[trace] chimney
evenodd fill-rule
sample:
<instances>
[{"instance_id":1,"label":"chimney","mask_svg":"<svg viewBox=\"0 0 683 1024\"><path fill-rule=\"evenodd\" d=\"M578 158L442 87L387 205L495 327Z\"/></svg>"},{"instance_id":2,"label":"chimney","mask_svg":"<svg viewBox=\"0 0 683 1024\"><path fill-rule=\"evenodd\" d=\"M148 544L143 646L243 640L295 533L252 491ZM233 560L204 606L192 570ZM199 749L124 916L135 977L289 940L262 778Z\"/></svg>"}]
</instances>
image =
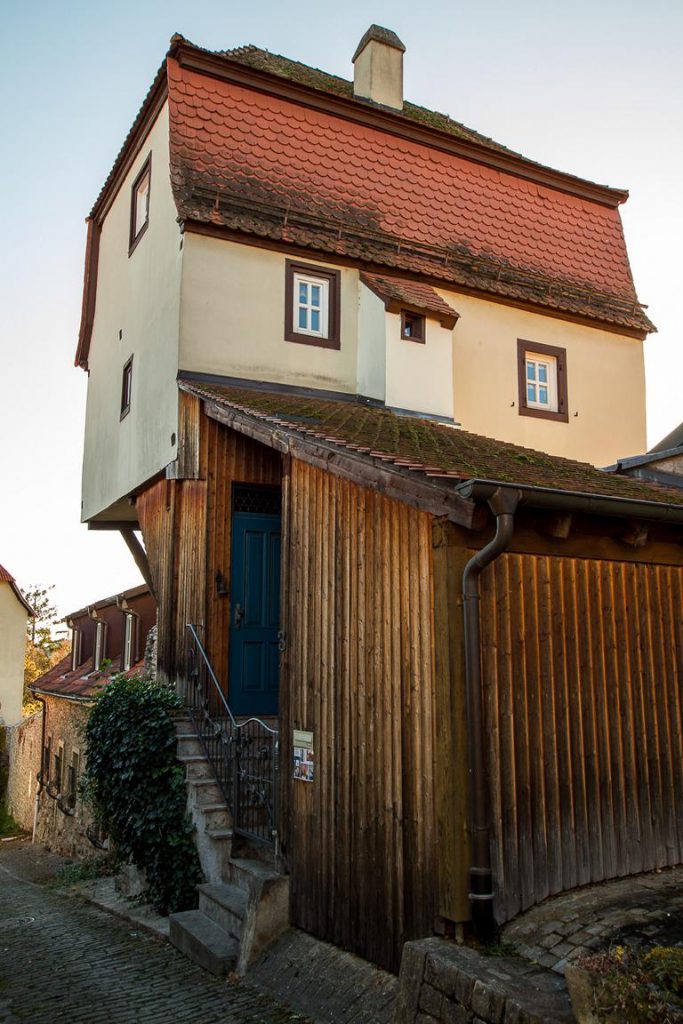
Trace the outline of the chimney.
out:
<instances>
[{"instance_id":1,"label":"chimney","mask_svg":"<svg viewBox=\"0 0 683 1024\"><path fill-rule=\"evenodd\" d=\"M353 57L354 69L354 97L370 100L375 103L398 110L403 109L403 54L406 48L394 31L372 24L362 37Z\"/></svg>"}]
</instances>

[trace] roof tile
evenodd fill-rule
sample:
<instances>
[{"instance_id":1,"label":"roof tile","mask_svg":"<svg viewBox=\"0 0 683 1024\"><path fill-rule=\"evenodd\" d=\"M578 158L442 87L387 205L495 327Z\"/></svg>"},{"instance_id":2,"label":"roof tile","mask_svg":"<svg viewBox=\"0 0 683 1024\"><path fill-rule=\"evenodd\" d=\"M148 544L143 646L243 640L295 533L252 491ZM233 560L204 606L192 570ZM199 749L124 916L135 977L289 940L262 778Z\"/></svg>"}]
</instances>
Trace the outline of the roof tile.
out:
<instances>
[{"instance_id":1,"label":"roof tile","mask_svg":"<svg viewBox=\"0 0 683 1024\"><path fill-rule=\"evenodd\" d=\"M227 81L212 79L181 66L169 58L172 181L180 214L186 219L219 224L229 229L419 273L472 288L642 330L651 326L637 302L618 211L417 142L397 138L374 128ZM262 66L269 69L273 61L263 59Z\"/></svg>"},{"instance_id":2,"label":"roof tile","mask_svg":"<svg viewBox=\"0 0 683 1024\"><path fill-rule=\"evenodd\" d=\"M683 506L683 491L608 473L587 464L551 455L416 417L400 416L386 409L356 401L345 401L283 393L273 393L223 385L182 381L182 388L205 399L287 428L292 431L345 449L367 454L369 458L378 458L423 474L444 473L453 478L454 483L476 478L526 486Z\"/></svg>"}]
</instances>

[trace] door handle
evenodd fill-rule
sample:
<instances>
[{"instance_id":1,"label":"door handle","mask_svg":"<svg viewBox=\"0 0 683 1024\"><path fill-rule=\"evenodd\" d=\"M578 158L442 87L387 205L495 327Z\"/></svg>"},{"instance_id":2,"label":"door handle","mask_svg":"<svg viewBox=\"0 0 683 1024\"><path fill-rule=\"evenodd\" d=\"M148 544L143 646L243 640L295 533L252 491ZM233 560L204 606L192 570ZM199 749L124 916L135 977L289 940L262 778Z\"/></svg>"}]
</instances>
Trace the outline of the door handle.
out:
<instances>
[{"instance_id":1,"label":"door handle","mask_svg":"<svg viewBox=\"0 0 683 1024\"><path fill-rule=\"evenodd\" d=\"M244 610L243 606L239 603L235 604L234 623L235 628L241 628L244 617Z\"/></svg>"}]
</instances>

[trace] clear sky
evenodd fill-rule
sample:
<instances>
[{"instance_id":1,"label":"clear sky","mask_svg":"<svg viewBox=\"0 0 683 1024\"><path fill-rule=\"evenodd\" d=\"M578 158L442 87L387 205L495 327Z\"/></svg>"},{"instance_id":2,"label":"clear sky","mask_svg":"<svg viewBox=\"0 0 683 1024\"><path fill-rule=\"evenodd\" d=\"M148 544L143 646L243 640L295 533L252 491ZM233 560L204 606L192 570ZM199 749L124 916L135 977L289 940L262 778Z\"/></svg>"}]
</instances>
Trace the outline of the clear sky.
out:
<instances>
[{"instance_id":1,"label":"clear sky","mask_svg":"<svg viewBox=\"0 0 683 1024\"><path fill-rule=\"evenodd\" d=\"M328 3L204 0L120 0L116 3L7 0L2 5L0 86L2 233L0 356L0 560L22 585L55 583L57 604L63 614L140 582L137 571L119 535L89 532L79 524L80 476L86 376L72 367L80 314L86 217L175 32L213 50L251 42L348 78L352 77L351 57L363 32L372 21L396 30L405 44L405 97L445 113L536 160L605 184L628 188L632 196L622 211L637 290L659 330L646 344L649 444L656 442L683 419L681 274L683 133L683 4L674 0L561 0L492 0L478 4L438 0Z\"/></svg>"}]
</instances>

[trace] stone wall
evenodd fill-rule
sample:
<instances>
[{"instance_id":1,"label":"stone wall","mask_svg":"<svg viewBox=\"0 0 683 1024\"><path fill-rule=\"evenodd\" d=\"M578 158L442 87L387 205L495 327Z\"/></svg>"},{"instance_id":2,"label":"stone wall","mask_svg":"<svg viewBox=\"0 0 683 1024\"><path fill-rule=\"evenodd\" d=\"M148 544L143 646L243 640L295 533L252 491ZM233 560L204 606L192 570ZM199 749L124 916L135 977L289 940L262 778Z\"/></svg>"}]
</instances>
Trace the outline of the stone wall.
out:
<instances>
[{"instance_id":1,"label":"stone wall","mask_svg":"<svg viewBox=\"0 0 683 1024\"><path fill-rule=\"evenodd\" d=\"M527 1024L568 1024L574 1020L564 980L561 976L517 957L486 956L469 947L459 946L445 940L435 938L408 943L404 946L399 979L399 991L394 1024Z\"/></svg>"},{"instance_id":2,"label":"stone wall","mask_svg":"<svg viewBox=\"0 0 683 1024\"><path fill-rule=\"evenodd\" d=\"M10 813L19 826L28 831L32 831L36 790L38 785L36 777L40 768L40 748L42 717L42 710L26 718L19 724L7 731L7 747L9 755L9 771L7 791L7 805Z\"/></svg>"},{"instance_id":3,"label":"stone wall","mask_svg":"<svg viewBox=\"0 0 683 1024\"><path fill-rule=\"evenodd\" d=\"M45 735L50 745L50 767L51 785L43 787L38 797L36 841L51 850L69 857L92 856L97 852L85 833L94 826L91 815L80 794L80 783L85 763L85 726L89 712L89 705L61 698L46 696L47 713ZM42 710L12 730L10 744L10 771L8 793L8 804L10 812L18 823L30 831L33 825L38 775L41 765ZM74 763L74 756L78 767L75 805L69 809L65 800L58 801L56 797L61 792L63 797L68 791L68 766ZM61 752L63 768L61 786L55 776L55 755ZM64 812L72 809L73 814Z\"/></svg>"}]
</instances>

